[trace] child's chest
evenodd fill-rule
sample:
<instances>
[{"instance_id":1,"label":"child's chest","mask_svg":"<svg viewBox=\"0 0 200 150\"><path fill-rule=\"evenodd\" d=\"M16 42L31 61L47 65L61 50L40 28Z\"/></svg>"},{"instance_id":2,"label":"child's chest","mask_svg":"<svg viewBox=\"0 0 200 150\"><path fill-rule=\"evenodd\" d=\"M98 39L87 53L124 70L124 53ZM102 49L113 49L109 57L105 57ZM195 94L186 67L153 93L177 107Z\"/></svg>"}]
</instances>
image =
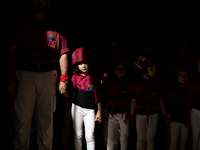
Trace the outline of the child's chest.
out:
<instances>
[{"instance_id":1,"label":"child's chest","mask_svg":"<svg viewBox=\"0 0 200 150\"><path fill-rule=\"evenodd\" d=\"M149 98L150 99L156 99L160 93L159 90L160 92L160 90L156 83L152 83L152 84L136 85L135 89L135 93L136 97L142 97L144 96Z\"/></svg>"},{"instance_id":2,"label":"child's chest","mask_svg":"<svg viewBox=\"0 0 200 150\"><path fill-rule=\"evenodd\" d=\"M128 96L129 94L130 88L130 84L122 83L121 84L117 83L111 83L107 86L107 90L108 96Z\"/></svg>"},{"instance_id":3,"label":"child's chest","mask_svg":"<svg viewBox=\"0 0 200 150\"><path fill-rule=\"evenodd\" d=\"M94 91L94 84L92 76L76 76L74 81L73 82L74 89L75 88L79 90L90 91Z\"/></svg>"}]
</instances>

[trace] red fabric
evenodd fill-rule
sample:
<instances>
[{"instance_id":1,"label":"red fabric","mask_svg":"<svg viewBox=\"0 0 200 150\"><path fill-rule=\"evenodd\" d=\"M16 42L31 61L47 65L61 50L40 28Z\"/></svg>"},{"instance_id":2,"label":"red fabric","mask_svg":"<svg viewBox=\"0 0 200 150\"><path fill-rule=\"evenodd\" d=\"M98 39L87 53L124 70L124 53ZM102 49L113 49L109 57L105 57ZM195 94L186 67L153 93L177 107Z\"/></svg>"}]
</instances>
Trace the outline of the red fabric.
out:
<instances>
[{"instance_id":1,"label":"red fabric","mask_svg":"<svg viewBox=\"0 0 200 150\"><path fill-rule=\"evenodd\" d=\"M55 21L55 20L48 18L44 21L43 22L35 21L32 19L28 19L26 18L18 23L13 31L11 39L11 44L13 44L17 45L19 51L20 49L39 48L43 48L45 49L50 47L51 48L56 52L61 55L62 55L69 52L69 50L67 47L67 43L66 34L64 28ZM52 38L49 37L53 36L52 37Z\"/></svg>"},{"instance_id":2,"label":"red fabric","mask_svg":"<svg viewBox=\"0 0 200 150\"><path fill-rule=\"evenodd\" d=\"M136 104L136 109L141 109L142 108L147 109L147 126L149 122L149 120L150 110L153 109L159 108L159 106L151 107L144 107Z\"/></svg>"},{"instance_id":3,"label":"red fabric","mask_svg":"<svg viewBox=\"0 0 200 150\"><path fill-rule=\"evenodd\" d=\"M88 52L87 49L83 48L85 47L82 47L78 48L73 52L72 57L72 64L74 65L76 63L86 61L90 61L91 60Z\"/></svg>"},{"instance_id":4,"label":"red fabric","mask_svg":"<svg viewBox=\"0 0 200 150\"><path fill-rule=\"evenodd\" d=\"M124 101L116 103L118 102L114 103L115 102L109 102L109 100L107 104L108 108L109 106L113 107L111 109L111 115L113 116L115 106L118 106L121 111L121 113L124 113L121 107L121 105L128 105L129 103L129 101Z\"/></svg>"},{"instance_id":5,"label":"red fabric","mask_svg":"<svg viewBox=\"0 0 200 150\"><path fill-rule=\"evenodd\" d=\"M99 79L96 75L92 74L89 74L84 76L80 74L74 73L71 79L71 80L73 84L74 85L72 86L78 90L90 91L88 90L92 88L90 87L93 87L91 91L95 91L94 92L95 101L96 103L102 101L101 98L102 100L101 96L102 98L101 90L102 92L101 87L100 77Z\"/></svg>"},{"instance_id":6,"label":"red fabric","mask_svg":"<svg viewBox=\"0 0 200 150\"><path fill-rule=\"evenodd\" d=\"M68 83L68 79L69 79L67 74L64 74L60 76L60 80L61 82Z\"/></svg>"},{"instance_id":7,"label":"red fabric","mask_svg":"<svg viewBox=\"0 0 200 150\"><path fill-rule=\"evenodd\" d=\"M164 97L163 94L163 85L160 80L156 79L151 79L148 81L143 80L145 79L137 79L139 80L132 81L130 87L130 99L136 99L138 101L144 101L153 102L157 102L159 99Z\"/></svg>"}]
</instances>

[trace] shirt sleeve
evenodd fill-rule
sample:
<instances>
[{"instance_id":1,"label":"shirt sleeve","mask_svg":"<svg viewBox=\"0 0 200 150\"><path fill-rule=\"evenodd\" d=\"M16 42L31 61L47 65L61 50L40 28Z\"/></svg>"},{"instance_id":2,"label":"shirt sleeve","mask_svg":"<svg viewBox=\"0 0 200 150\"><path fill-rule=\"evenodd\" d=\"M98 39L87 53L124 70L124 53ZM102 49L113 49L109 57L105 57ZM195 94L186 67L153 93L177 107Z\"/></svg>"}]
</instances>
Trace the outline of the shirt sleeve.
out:
<instances>
[{"instance_id":1,"label":"shirt sleeve","mask_svg":"<svg viewBox=\"0 0 200 150\"><path fill-rule=\"evenodd\" d=\"M69 48L67 46L67 39L66 32L64 28L65 27L61 27L60 36L60 56L64 54L67 54L69 52Z\"/></svg>"}]
</instances>

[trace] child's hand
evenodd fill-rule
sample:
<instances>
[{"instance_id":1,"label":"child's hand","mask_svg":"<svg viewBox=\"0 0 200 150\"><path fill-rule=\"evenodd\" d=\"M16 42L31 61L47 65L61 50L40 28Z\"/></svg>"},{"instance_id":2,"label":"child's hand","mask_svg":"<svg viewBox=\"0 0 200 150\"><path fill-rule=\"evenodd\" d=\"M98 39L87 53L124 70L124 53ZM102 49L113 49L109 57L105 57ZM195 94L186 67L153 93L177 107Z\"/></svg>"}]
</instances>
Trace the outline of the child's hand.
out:
<instances>
[{"instance_id":1,"label":"child's hand","mask_svg":"<svg viewBox=\"0 0 200 150\"><path fill-rule=\"evenodd\" d=\"M100 114L98 110L97 113L95 116L95 121L98 121L100 124L102 121L102 117L101 112Z\"/></svg>"},{"instance_id":2,"label":"child's hand","mask_svg":"<svg viewBox=\"0 0 200 150\"><path fill-rule=\"evenodd\" d=\"M131 116L130 114L126 113L124 123L127 124L134 125L134 120Z\"/></svg>"},{"instance_id":3,"label":"child's hand","mask_svg":"<svg viewBox=\"0 0 200 150\"><path fill-rule=\"evenodd\" d=\"M172 120L171 114L169 112L164 118L164 122L166 123L170 123Z\"/></svg>"}]
</instances>

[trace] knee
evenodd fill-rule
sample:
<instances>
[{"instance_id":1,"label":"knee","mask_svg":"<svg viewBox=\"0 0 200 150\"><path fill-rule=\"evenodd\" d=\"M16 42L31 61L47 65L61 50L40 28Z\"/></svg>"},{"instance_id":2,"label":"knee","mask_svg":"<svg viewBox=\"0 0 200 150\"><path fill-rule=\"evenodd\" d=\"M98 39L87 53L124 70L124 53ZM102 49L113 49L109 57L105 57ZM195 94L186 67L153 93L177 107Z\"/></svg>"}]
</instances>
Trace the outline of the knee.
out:
<instances>
[{"instance_id":1,"label":"knee","mask_svg":"<svg viewBox=\"0 0 200 150\"><path fill-rule=\"evenodd\" d=\"M85 137L87 143L90 142L88 143L93 142L94 142L95 136L94 137L94 132L93 132L89 134L86 134Z\"/></svg>"},{"instance_id":2,"label":"knee","mask_svg":"<svg viewBox=\"0 0 200 150\"><path fill-rule=\"evenodd\" d=\"M147 145L148 144L151 144L155 142L155 138L153 137L148 137L146 140Z\"/></svg>"},{"instance_id":3,"label":"knee","mask_svg":"<svg viewBox=\"0 0 200 150\"><path fill-rule=\"evenodd\" d=\"M75 136L74 134L76 140L78 140L82 141L83 137L83 136L82 132L75 132Z\"/></svg>"}]
</instances>

